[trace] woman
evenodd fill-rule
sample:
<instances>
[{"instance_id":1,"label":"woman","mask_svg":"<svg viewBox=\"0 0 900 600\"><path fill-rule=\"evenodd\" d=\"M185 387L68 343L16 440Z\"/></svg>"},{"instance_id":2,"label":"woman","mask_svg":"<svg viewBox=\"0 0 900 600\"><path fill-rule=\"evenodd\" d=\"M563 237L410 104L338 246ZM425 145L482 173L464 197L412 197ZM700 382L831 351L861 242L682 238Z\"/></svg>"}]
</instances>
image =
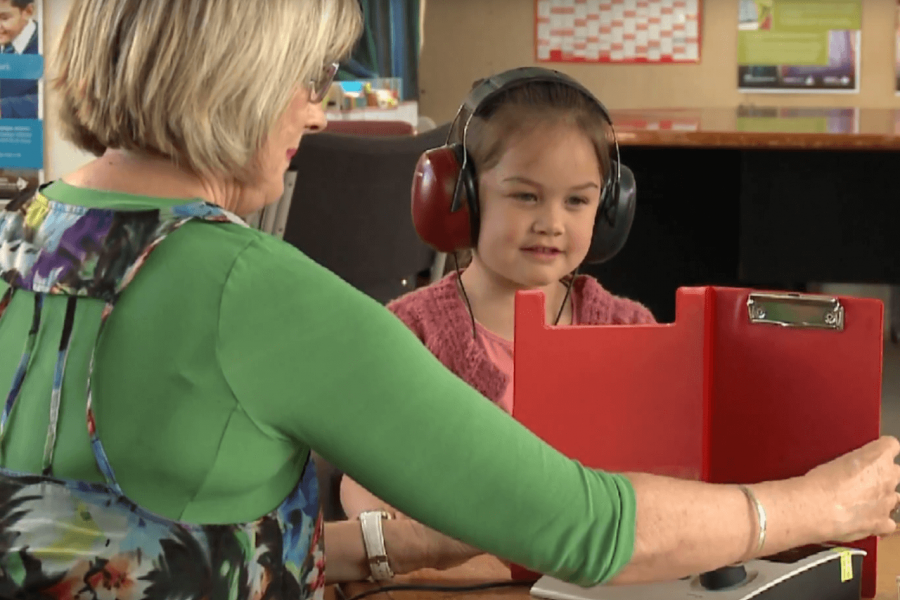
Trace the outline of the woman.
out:
<instances>
[{"instance_id":1,"label":"woman","mask_svg":"<svg viewBox=\"0 0 900 600\"><path fill-rule=\"evenodd\" d=\"M99 158L28 199L15 201L0 222L0 385L10 390L2 420L0 596L71 597L101 588L151 597L291 597L318 594L323 584L320 524L310 448L410 517L457 539L530 568L583 584L668 579L805 543L890 534L900 468L892 463L900 445L894 438L881 439L795 479L739 488L636 474L609 474L583 468L542 443L441 366L398 319L289 246L243 225L240 219L281 196L283 174L303 134L326 125L319 100L337 60L353 46L360 22L356 0L169 0L75 0L59 44L54 85L62 97L61 118L70 139ZM358 531L356 536L328 536L329 563L351 577L366 559Z\"/></svg>"}]
</instances>

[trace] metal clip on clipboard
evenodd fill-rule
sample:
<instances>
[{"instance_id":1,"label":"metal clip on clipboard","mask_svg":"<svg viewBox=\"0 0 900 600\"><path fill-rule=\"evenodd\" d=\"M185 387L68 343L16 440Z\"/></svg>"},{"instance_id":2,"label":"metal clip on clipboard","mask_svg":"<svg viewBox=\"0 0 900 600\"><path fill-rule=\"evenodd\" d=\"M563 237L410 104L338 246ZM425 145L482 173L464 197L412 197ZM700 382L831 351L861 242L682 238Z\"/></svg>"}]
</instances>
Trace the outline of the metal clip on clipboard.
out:
<instances>
[{"instance_id":1,"label":"metal clip on clipboard","mask_svg":"<svg viewBox=\"0 0 900 600\"><path fill-rule=\"evenodd\" d=\"M749 320L753 324L767 324L788 327L843 331L845 319L844 308L836 298L825 296L790 293L750 293L747 303Z\"/></svg>"}]
</instances>

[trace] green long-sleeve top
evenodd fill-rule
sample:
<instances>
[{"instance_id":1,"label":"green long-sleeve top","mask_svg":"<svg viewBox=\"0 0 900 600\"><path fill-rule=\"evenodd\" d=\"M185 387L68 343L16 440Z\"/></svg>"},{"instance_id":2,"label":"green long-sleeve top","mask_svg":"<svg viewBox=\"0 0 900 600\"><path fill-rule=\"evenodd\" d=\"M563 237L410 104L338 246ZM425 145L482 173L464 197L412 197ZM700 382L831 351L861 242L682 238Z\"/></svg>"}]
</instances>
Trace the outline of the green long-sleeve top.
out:
<instances>
[{"instance_id":1,"label":"green long-sleeve top","mask_svg":"<svg viewBox=\"0 0 900 600\"><path fill-rule=\"evenodd\" d=\"M275 508L295 485L311 448L405 514L477 547L542 572L585 585L608 580L629 561L634 547L636 499L629 481L623 476L590 470L555 451L443 367L394 315L294 248L266 234L237 224L187 223L161 243L119 300L98 346L93 388L96 426L123 491L138 504L165 517L198 524L249 521ZM10 420L2 456L4 468L40 473L55 363L66 305L64 296L47 296L28 376ZM78 299L66 370L53 471L58 477L103 482L90 448L85 419L87 367L104 304L100 300ZM32 319L32 292L19 291L0 321L0 395L9 390ZM143 211L188 202L82 189L58 181L43 192L50 200L86 207Z\"/></svg>"}]
</instances>

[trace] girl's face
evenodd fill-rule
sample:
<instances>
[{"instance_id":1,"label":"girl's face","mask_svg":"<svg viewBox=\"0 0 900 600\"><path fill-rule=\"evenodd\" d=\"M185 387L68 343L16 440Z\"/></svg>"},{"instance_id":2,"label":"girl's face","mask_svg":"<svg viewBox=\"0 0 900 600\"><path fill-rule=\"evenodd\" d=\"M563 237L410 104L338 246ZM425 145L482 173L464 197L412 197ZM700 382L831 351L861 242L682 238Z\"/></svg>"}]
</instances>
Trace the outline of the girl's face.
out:
<instances>
[{"instance_id":1,"label":"girl's face","mask_svg":"<svg viewBox=\"0 0 900 600\"><path fill-rule=\"evenodd\" d=\"M602 186L600 167L593 141L576 126L563 123L552 123L510 136L505 151L495 168L479 173L480 230L477 248L473 260L486 270L516 288L535 288L550 285L573 271L584 259L589 249Z\"/></svg>"}]
</instances>

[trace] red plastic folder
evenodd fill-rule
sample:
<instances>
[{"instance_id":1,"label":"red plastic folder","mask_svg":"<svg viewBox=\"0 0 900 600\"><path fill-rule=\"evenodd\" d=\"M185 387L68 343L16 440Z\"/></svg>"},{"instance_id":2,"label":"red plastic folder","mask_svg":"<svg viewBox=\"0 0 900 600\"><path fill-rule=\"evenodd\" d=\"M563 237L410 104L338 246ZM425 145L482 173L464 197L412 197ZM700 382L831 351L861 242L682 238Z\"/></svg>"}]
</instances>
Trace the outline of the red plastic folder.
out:
<instances>
[{"instance_id":1,"label":"red plastic folder","mask_svg":"<svg viewBox=\"0 0 900 600\"><path fill-rule=\"evenodd\" d=\"M878 300L765 292L737 288L702 287L677 290L675 322L657 325L552 327L545 324L544 297L539 290L516 294L514 401L513 416L553 447L588 466L611 471L637 471L721 483L752 483L798 475L879 437L883 341L883 304ZM851 545L866 550L862 584L863 597L874 597L877 538L869 538Z\"/></svg>"}]
</instances>

